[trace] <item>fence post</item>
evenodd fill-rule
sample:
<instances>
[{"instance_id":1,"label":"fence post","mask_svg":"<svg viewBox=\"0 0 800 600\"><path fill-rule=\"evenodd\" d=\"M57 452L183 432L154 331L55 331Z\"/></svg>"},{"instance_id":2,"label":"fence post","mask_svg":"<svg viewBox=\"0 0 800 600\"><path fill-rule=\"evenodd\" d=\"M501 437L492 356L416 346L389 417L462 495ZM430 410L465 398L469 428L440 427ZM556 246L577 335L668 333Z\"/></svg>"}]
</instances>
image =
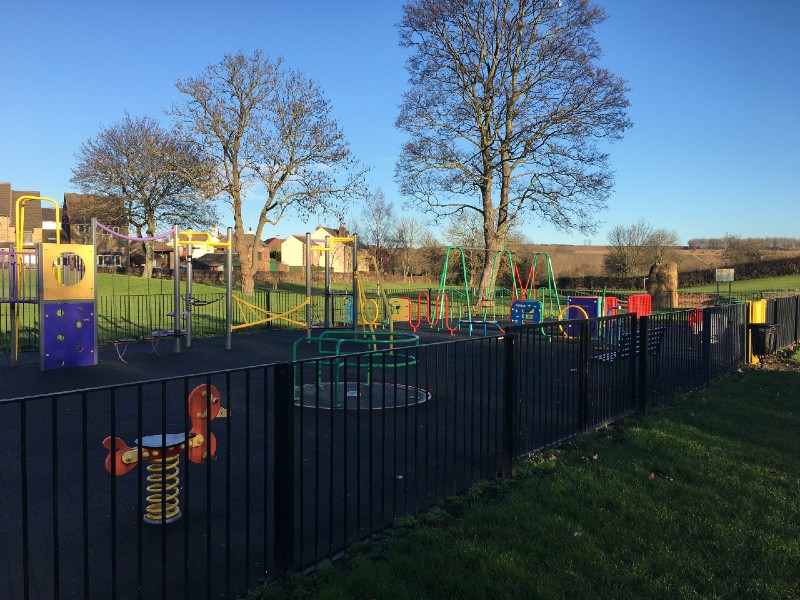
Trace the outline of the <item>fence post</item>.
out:
<instances>
[{"instance_id":1,"label":"fence post","mask_svg":"<svg viewBox=\"0 0 800 600\"><path fill-rule=\"evenodd\" d=\"M294 447L295 443L294 426L294 393L291 372L294 363L283 363L276 366L274 386L275 398L274 436L275 444L275 558L276 570L279 577L285 577L294 569L294 525L295 521L294 506L294 474L295 458Z\"/></svg>"},{"instance_id":2,"label":"fence post","mask_svg":"<svg viewBox=\"0 0 800 600\"><path fill-rule=\"evenodd\" d=\"M702 377L702 384L707 387L710 383L712 378L712 358L711 354L712 348L712 310L708 307L703 309L703 321L701 335Z\"/></svg>"},{"instance_id":3,"label":"fence post","mask_svg":"<svg viewBox=\"0 0 800 600\"><path fill-rule=\"evenodd\" d=\"M795 343L800 342L800 295L795 296L795 320L794 341Z\"/></svg>"},{"instance_id":4,"label":"fence post","mask_svg":"<svg viewBox=\"0 0 800 600\"><path fill-rule=\"evenodd\" d=\"M634 339L637 340L634 347L639 349L638 372L638 412L643 415L646 414L649 403L649 352L650 316L642 316L638 321L638 331ZM632 365L633 369L636 370L636 366Z\"/></svg>"},{"instance_id":5,"label":"fence post","mask_svg":"<svg viewBox=\"0 0 800 600\"><path fill-rule=\"evenodd\" d=\"M504 338L504 345L505 363L504 367L503 452L503 477L515 477L517 473L517 459L519 455L519 410L520 396L519 392L520 386L519 380L520 368L520 333L509 333Z\"/></svg>"},{"instance_id":6,"label":"fence post","mask_svg":"<svg viewBox=\"0 0 800 600\"><path fill-rule=\"evenodd\" d=\"M579 370L578 393L578 421L579 429L582 433L588 430L589 404L589 377L590 357L591 323L586 320L581 320L571 326L578 326L580 334L579 351Z\"/></svg>"}]
</instances>

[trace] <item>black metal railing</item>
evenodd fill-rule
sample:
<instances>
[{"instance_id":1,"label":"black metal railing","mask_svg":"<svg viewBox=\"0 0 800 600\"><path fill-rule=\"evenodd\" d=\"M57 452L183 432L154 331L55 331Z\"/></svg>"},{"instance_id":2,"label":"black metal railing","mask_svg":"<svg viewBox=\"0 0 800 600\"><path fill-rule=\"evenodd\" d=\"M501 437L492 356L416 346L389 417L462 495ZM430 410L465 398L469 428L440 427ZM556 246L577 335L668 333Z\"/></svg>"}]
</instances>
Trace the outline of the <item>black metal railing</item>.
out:
<instances>
[{"instance_id":1,"label":"black metal railing","mask_svg":"<svg viewBox=\"0 0 800 600\"><path fill-rule=\"evenodd\" d=\"M433 344L394 347L383 342L379 351L314 357L309 343L295 361L131 384L0 401L0 476L5 505L0 515L0 598L210 598L241 593L272 577L336 558L353 542L371 536L404 515L416 514L480 481L514 474L519 457L562 443L652 404L665 402L738 367L746 358L746 310L743 304L635 318L632 314L569 322L548 322L509 328L502 335L456 339ZM228 414L216 414L219 404Z\"/></svg>"}]
</instances>

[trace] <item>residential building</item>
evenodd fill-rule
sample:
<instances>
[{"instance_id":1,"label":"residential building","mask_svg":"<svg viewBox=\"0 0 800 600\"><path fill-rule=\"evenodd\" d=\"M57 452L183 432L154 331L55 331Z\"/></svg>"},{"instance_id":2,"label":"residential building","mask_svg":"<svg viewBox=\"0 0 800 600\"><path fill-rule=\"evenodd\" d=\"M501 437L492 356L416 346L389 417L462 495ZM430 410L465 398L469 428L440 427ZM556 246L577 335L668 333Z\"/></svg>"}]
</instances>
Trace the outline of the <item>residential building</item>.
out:
<instances>
[{"instance_id":1,"label":"residential building","mask_svg":"<svg viewBox=\"0 0 800 600\"><path fill-rule=\"evenodd\" d=\"M23 244L30 244L45 242L56 242L57 225L55 217L55 207L49 202L30 201L25 204ZM9 182L0 182L0 247L9 247L15 245L17 228L16 217L16 204L18 199L24 196L41 196L39 191L23 191L13 190Z\"/></svg>"},{"instance_id":2,"label":"residential building","mask_svg":"<svg viewBox=\"0 0 800 600\"><path fill-rule=\"evenodd\" d=\"M109 228L124 235L129 235L129 228L125 218L123 201L119 198L87 194L65 193L61 214L61 224L64 234L63 243L92 244L92 227L91 222L93 217ZM141 252L140 244L123 239L98 228L96 235L96 258L98 266L126 268L130 266L134 255Z\"/></svg>"},{"instance_id":3,"label":"residential building","mask_svg":"<svg viewBox=\"0 0 800 600\"><path fill-rule=\"evenodd\" d=\"M352 271L352 242L336 242L330 251L311 251L311 265L323 267L325 263L324 255L330 253L330 265L333 273L346 273ZM306 235L292 235L281 243L281 261L284 265L293 266L306 266ZM347 237L347 231L341 224L338 230L320 226L310 235L312 247L325 248L325 238ZM359 271L369 271L369 265L362 261L360 253L359 258Z\"/></svg>"}]
</instances>

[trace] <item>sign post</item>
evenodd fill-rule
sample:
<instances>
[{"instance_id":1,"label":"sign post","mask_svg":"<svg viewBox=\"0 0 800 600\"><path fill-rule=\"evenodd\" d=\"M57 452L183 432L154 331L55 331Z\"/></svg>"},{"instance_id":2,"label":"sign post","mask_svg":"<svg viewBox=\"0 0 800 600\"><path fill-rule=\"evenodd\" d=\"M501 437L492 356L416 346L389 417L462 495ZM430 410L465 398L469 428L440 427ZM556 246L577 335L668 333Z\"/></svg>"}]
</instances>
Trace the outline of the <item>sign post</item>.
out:
<instances>
[{"instance_id":1,"label":"sign post","mask_svg":"<svg viewBox=\"0 0 800 600\"><path fill-rule=\"evenodd\" d=\"M731 298L731 293L732 283L734 280L734 269L730 268L718 268L715 272L715 278L717 286L717 296L718 302L720 295L720 282L728 282L728 297L729 303Z\"/></svg>"}]
</instances>

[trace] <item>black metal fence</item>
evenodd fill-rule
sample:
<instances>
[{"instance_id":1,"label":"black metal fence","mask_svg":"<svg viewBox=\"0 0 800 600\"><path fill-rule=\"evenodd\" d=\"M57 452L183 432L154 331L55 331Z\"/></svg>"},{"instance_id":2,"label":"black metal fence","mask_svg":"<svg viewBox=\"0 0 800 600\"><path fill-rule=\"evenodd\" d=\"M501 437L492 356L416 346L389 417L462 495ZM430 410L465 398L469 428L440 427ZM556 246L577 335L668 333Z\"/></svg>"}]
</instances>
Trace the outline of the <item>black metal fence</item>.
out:
<instances>
[{"instance_id":1,"label":"black metal fence","mask_svg":"<svg viewBox=\"0 0 800 600\"><path fill-rule=\"evenodd\" d=\"M661 403L738 367L746 358L746 306L733 305L640 318L630 315L513 327L500 336L480 337L333 357L300 356L297 361L141 383L0 401L0 476L5 504L0 516L0 598L216 598L236 595L279 573L303 569L338 556L347 546L388 526L403 515L416 514L478 482L515 473L517 458L575 437L655 403Z\"/></svg>"}]
</instances>

